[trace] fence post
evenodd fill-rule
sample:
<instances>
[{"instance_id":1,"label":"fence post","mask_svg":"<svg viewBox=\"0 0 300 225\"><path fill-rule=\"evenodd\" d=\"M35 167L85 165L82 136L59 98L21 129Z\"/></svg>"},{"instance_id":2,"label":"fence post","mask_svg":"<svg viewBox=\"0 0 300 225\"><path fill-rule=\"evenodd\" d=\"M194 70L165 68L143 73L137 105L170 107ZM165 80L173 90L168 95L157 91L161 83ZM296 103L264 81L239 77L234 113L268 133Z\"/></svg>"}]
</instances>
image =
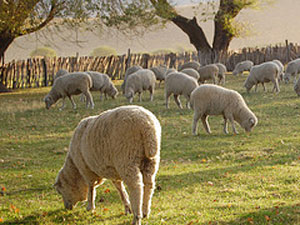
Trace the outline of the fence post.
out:
<instances>
[{"instance_id":1,"label":"fence post","mask_svg":"<svg viewBox=\"0 0 300 225\"><path fill-rule=\"evenodd\" d=\"M285 40L286 48L286 58L288 63L291 59L290 58L290 47L288 41L289 40Z\"/></svg>"},{"instance_id":2,"label":"fence post","mask_svg":"<svg viewBox=\"0 0 300 225\"><path fill-rule=\"evenodd\" d=\"M46 57L42 58L42 61L41 61L44 73L44 86L47 87L48 85L47 72Z\"/></svg>"},{"instance_id":3,"label":"fence post","mask_svg":"<svg viewBox=\"0 0 300 225\"><path fill-rule=\"evenodd\" d=\"M127 57L125 61L125 73L126 71L130 66L131 60L131 54L130 47L128 50Z\"/></svg>"}]
</instances>

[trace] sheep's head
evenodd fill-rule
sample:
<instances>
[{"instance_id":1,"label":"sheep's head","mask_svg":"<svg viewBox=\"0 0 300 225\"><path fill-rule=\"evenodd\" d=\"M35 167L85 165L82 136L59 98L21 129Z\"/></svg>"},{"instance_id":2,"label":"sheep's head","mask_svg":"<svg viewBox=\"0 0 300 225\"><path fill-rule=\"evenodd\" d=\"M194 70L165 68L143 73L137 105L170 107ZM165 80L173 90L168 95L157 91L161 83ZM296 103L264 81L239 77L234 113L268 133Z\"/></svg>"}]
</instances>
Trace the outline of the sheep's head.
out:
<instances>
[{"instance_id":1,"label":"sheep's head","mask_svg":"<svg viewBox=\"0 0 300 225\"><path fill-rule=\"evenodd\" d=\"M87 194L88 190L87 186L80 186L78 181L76 180L75 179L73 184L70 184L70 182L66 182L65 175L60 171L57 177L55 182L54 187L59 194L63 196L64 205L66 209L71 210L75 206L77 202L83 201L87 199Z\"/></svg>"},{"instance_id":2,"label":"sheep's head","mask_svg":"<svg viewBox=\"0 0 300 225\"><path fill-rule=\"evenodd\" d=\"M237 76L235 75L239 75L238 74L237 70L233 70L232 75Z\"/></svg>"},{"instance_id":3,"label":"sheep's head","mask_svg":"<svg viewBox=\"0 0 300 225\"><path fill-rule=\"evenodd\" d=\"M294 87L294 90L299 97L300 95L300 88L297 83Z\"/></svg>"},{"instance_id":4,"label":"sheep's head","mask_svg":"<svg viewBox=\"0 0 300 225\"><path fill-rule=\"evenodd\" d=\"M109 93L109 94L114 100L116 98L119 92L118 91L116 87L112 85L111 85Z\"/></svg>"},{"instance_id":5,"label":"sheep's head","mask_svg":"<svg viewBox=\"0 0 300 225\"><path fill-rule=\"evenodd\" d=\"M126 91L125 89L125 94L124 94L127 99L128 99L130 103L132 103L134 95L134 91L131 89L127 89Z\"/></svg>"},{"instance_id":6,"label":"sheep's head","mask_svg":"<svg viewBox=\"0 0 300 225\"><path fill-rule=\"evenodd\" d=\"M251 132L251 131L256 125L258 121L256 117L254 115L250 117L242 122L241 125L245 130L247 132Z\"/></svg>"},{"instance_id":7,"label":"sheep's head","mask_svg":"<svg viewBox=\"0 0 300 225\"><path fill-rule=\"evenodd\" d=\"M53 105L55 102L51 96L47 95L44 99L45 105L46 105L46 109L50 109L51 105Z\"/></svg>"},{"instance_id":8,"label":"sheep's head","mask_svg":"<svg viewBox=\"0 0 300 225\"><path fill-rule=\"evenodd\" d=\"M283 79L286 84L289 82L291 75L287 73L286 72L283 76Z\"/></svg>"},{"instance_id":9,"label":"sheep's head","mask_svg":"<svg viewBox=\"0 0 300 225\"><path fill-rule=\"evenodd\" d=\"M244 84L245 89L246 87L247 92L249 92L253 86L252 82L251 82L247 79Z\"/></svg>"}]
</instances>

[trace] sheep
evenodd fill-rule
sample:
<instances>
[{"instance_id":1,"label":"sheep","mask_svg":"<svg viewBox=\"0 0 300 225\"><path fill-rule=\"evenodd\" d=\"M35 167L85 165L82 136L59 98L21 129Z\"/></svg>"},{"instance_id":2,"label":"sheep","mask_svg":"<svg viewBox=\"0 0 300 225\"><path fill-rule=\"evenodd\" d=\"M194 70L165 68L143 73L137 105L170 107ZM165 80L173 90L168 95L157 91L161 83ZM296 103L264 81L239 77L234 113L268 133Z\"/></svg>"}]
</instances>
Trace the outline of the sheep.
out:
<instances>
[{"instance_id":1,"label":"sheep","mask_svg":"<svg viewBox=\"0 0 300 225\"><path fill-rule=\"evenodd\" d=\"M154 73L156 77L156 78L159 82L159 88L161 83L161 82L165 80L165 74L167 70L167 67L163 65L159 65L161 66L158 66L150 68L150 71L151 69Z\"/></svg>"},{"instance_id":2,"label":"sheep","mask_svg":"<svg viewBox=\"0 0 300 225\"><path fill-rule=\"evenodd\" d=\"M200 77L199 73L194 69L190 68L187 68L182 70L179 72L185 73L185 74L190 76L194 78L198 81Z\"/></svg>"},{"instance_id":3,"label":"sheep","mask_svg":"<svg viewBox=\"0 0 300 225\"><path fill-rule=\"evenodd\" d=\"M57 78L65 75L69 73L68 71L64 69L59 69L61 70L58 70L53 80L54 81L56 80L54 79L58 79Z\"/></svg>"},{"instance_id":4,"label":"sheep","mask_svg":"<svg viewBox=\"0 0 300 225\"><path fill-rule=\"evenodd\" d=\"M105 97L105 99L107 99L107 95L113 98L114 100L117 95L118 95L118 91L117 89L112 82L108 75L104 74L94 71L86 71L87 74L91 76L93 84L92 88L89 90L94 91L100 91L100 100L102 100L102 93L104 93Z\"/></svg>"},{"instance_id":5,"label":"sheep","mask_svg":"<svg viewBox=\"0 0 300 225\"><path fill-rule=\"evenodd\" d=\"M200 76L200 80L199 78L198 82L203 84L207 80L212 79L214 84L216 83L216 78L218 75L219 71L218 66L217 66L214 64L211 64L201 67L197 70Z\"/></svg>"},{"instance_id":6,"label":"sheep","mask_svg":"<svg viewBox=\"0 0 300 225\"><path fill-rule=\"evenodd\" d=\"M191 62L187 62L182 65L179 66L178 71L180 71L187 68L191 68L197 70L201 67L201 64L199 62L195 61L189 61Z\"/></svg>"},{"instance_id":7,"label":"sheep","mask_svg":"<svg viewBox=\"0 0 300 225\"><path fill-rule=\"evenodd\" d=\"M225 65L221 63L216 63L214 64L218 67L219 71L218 73L218 77L219 81L218 79L218 84L221 84L221 82L224 86L225 82L225 74L227 71L227 69Z\"/></svg>"},{"instance_id":8,"label":"sheep","mask_svg":"<svg viewBox=\"0 0 300 225\"><path fill-rule=\"evenodd\" d=\"M94 106L93 98L89 90L92 86L93 85L91 77L86 73L82 72L74 72L76 73L71 73L67 75L63 76L60 77L55 80L51 89L44 99L46 105L46 109L50 109L51 105L55 103L61 98L63 99L63 103L59 110L63 109L65 105L65 101L64 101L66 96L69 98L72 104L74 109L76 109L76 105L73 99L72 100L72 95L77 95L81 93L82 93L86 96L87 100L86 105L86 109L90 105L93 110Z\"/></svg>"},{"instance_id":9,"label":"sheep","mask_svg":"<svg viewBox=\"0 0 300 225\"><path fill-rule=\"evenodd\" d=\"M274 59L273 62L277 64L280 70L279 73L279 81L282 81L283 80L284 70L284 66L281 62L280 60Z\"/></svg>"},{"instance_id":10,"label":"sheep","mask_svg":"<svg viewBox=\"0 0 300 225\"><path fill-rule=\"evenodd\" d=\"M300 95L300 78L299 78L294 86L294 90L299 97Z\"/></svg>"},{"instance_id":11,"label":"sheep","mask_svg":"<svg viewBox=\"0 0 300 225\"><path fill-rule=\"evenodd\" d=\"M170 68L166 70L165 74L165 78L170 74L174 72L176 72L178 71L174 68Z\"/></svg>"},{"instance_id":12,"label":"sheep","mask_svg":"<svg viewBox=\"0 0 300 225\"><path fill-rule=\"evenodd\" d=\"M143 69L142 67L138 65L135 65L127 69L124 76L124 80L122 84L121 85L121 89L124 95L125 91L125 87L127 78L132 74L141 69Z\"/></svg>"},{"instance_id":13,"label":"sheep","mask_svg":"<svg viewBox=\"0 0 300 225\"><path fill-rule=\"evenodd\" d=\"M182 109L182 106L179 97L179 95L184 95L187 101L186 103L186 107L189 108L190 96L191 92L198 86L197 80L192 77L185 74L181 72L173 72L166 77L165 82L165 102L167 110L169 107L169 98L172 93L173 95L176 103L179 108Z\"/></svg>"},{"instance_id":14,"label":"sheep","mask_svg":"<svg viewBox=\"0 0 300 225\"><path fill-rule=\"evenodd\" d=\"M273 92L275 89L277 93L280 92L278 81L279 77L279 72L280 70L278 66L275 62L269 61L252 67L248 76L243 86L247 89L248 94L254 84L255 86L255 92L257 91L257 87L259 83L261 83L264 89L265 92L266 90L264 83L269 82L271 81L274 85Z\"/></svg>"},{"instance_id":15,"label":"sheep","mask_svg":"<svg viewBox=\"0 0 300 225\"><path fill-rule=\"evenodd\" d=\"M156 78L154 72L148 69L140 69L134 73L129 76L126 81L125 88L125 97L130 101L128 102L132 103L135 92L139 94L139 100L141 103L141 94L143 90L149 90L150 94L150 101L153 101L153 98L155 87Z\"/></svg>"},{"instance_id":16,"label":"sheep","mask_svg":"<svg viewBox=\"0 0 300 225\"><path fill-rule=\"evenodd\" d=\"M200 118L206 131L209 135L211 132L210 127L208 123L208 115L223 115L224 121L224 128L223 130L225 134L229 134L228 133L227 121L229 120L231 123L233 131L236 135L238 133L235 127L234 121L238 122L245 131L249 132L255 127L257 123L257 119L253 112L248 108L242 96L236 91L225 88L217 85L209 84L204 84L195 89L191 94L191 105L194 110L194 115L192 131L194 135L197 135L197 123Z\"/></svg>"},{"instance_id":17,"label":"sheep","mask_svg":"<svg viewBox=\"0 0 300 225\"><path fill-rule=\"evenodd\" d=\"M296 59L291 61L287 64L287 65L285 73L283 76L285 83L288 83L292 75L294 78L294 83L296 83L297 75L300 71L300 59Z\"/></svg>"},{"instance_id":18,"label":"sheep","mask_svg":"<svg viewBox=\"0 0 300 225\"><path fill-rule=\"evenodd\" d=\"M87 200L87 210L95 210L96 187L101 184L107 179L111 179L117 190L125 207L125 214L133 212L133 224L140 225L142 217L148 217L151 209L151 201L155 187L155 178L159 167L160 155L161 133L161 127L159 122L155 116L149 111L142 107L136 106L122 106L111 110L108 110L96 116L91 116L81 120L74 133L69 146L69 150L64 163L57 176L54 186L57 192L62 195L65 208L70 210L75 206L77 202ZM126 184L129 191L129 199L124 185L123 182Z\"/></svg>"},{"instance_id":19,"label":"sheep","mask_svg":"<svg viewBox=\"0 0 300 225\"><path fill-rule=\"evenodd\" d=\"M249 60L245 60L245 61L240 62L237 64L236 65L232 73L234 75L238 75L243 74L244 71L250 71L250 70L254 64L253 62Z\"/></svg>"}]
</instances>

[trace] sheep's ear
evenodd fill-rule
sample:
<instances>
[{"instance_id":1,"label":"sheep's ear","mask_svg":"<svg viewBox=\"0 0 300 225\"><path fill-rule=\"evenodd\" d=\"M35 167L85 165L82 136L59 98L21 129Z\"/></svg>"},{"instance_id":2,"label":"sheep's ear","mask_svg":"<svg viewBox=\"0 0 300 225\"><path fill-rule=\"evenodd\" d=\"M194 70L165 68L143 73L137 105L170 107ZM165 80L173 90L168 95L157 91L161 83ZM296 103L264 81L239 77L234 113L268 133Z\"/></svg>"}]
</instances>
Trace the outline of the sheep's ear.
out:
<instances>
[{"instance_id":1,"label":"sheep's ear","mask_svg":"<svg viewBox=\"0 0 300 225\"><path fill-rule=\"evenodd\" d=\"M249 121L251 125L251 127L254 126L255 122L256 121L252 118L250 118Z\"/></svg>"}]
</instances>

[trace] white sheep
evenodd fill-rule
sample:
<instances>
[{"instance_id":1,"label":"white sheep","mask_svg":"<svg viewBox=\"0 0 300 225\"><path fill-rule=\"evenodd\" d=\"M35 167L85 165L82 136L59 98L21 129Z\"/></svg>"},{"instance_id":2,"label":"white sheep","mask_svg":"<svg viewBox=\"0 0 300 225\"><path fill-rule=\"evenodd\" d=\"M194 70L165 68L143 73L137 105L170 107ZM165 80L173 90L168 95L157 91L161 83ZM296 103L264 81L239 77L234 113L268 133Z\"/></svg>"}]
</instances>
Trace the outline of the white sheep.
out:
<instances>
[{"instance_id":1,"label":"white sheep","mask_svg":"<svg viewBox=\"0 0 300 225\"><path fill-rule=\"evenodd\" d=\"M184 95L187 101L186 103L186 107L189 108L190 97L191 93L198 85L197 80L192 77L185 74L181 72L173 72L166 77L165 82L165 95L166 107L168 110L169 106L169 96L173 94L176 103L179 108L183 108L182 107L179 97L180 95Z\"/></svg>"},{"instance_id":2,"label":"white sheep","mask_svg":"<svg viewBox=\"0 0 300 225\"><path fill-rule=\"evenodd\" d=\"M161 82L165 80L165 74L167 70L167 67L164 65L160 65L155 67L150 68L150 71L151 69L154 73L156 77L156 78L159 82L159 88L161 83Z\"/></svg>"},{"instance_id":3,"label":"white sheep","mask_svg":"<svg viewBox=\"0 0 300 225\"><path fill-rule=\"evenodd\" d=\"M236 135L237 133L235 126L234 121L238 122L247 132L250 132L257 123L257 119L253 112L249 109L244 100L242 96L236 91L225 88L217 85L209 84L204 84L195 89L191 94L191 105L194 110L194 115L192 133L197 136L197 123L200 118L206 131L209 135L211 132L208 122L208 115L223 115L224 121L224 133L227 134L228 132L227 121L229 120L231 122L233 131Z\"/></svg>"},{"instance_id":4,"label":"white sheep","mask_svg":"<svg viewBox=\"0 0 300 225\"><path fill-rule=\"evenodd\" d=\"M143 69L142 67L138 65L134 65L134 66L128 68L125 73L124 78L124 80L122 84L121 85L121 89L124 95L125 91L125 87L127 78L132 74L141 69Z\"/></svg>"},{"instance_id":5,"label":"white sheep","mask_svg":"<svg viewBox=\"0 0 300 225\"><path fill-rule=\"evenodd\" d=\"M165 78L170 74L174 72L176 72L178 71L174 68L168 68L165 73Z\"/></svg>"},{"instance_id":6,"label":"white sheep","mask_svg":"<svg viewBox=\"0 0 300 225\"><path fill-rule=\"evenodd\" d=\"M203 84L207 80L212 80L215 85L216 81L216 77L218 76L219 71L218 66L217 66L214 64L211 64L201 67L197 70L200 76L200 80L199 78L198 82Z\"/></svg>"},{"instance_id":7,"label":"white sheep","mask_svg":"<svg viewBox=\"0 0 300 225\"><path fill-rule=\"evenodd\" d=\"M255 92L257 91L257 87L259 83L261 83L264 89L265 92L266 90L264 83L271 82L274 84L273 92L275 89L277 93L278 92L280 91L278 82L279 76L279 72L280 70L278 66L275 62L270 61L257 65L253 66L250 71L250 73L247 78L244 84L245 89L246 87L247 92L249 92L253 86L254 84L255 86Z\"/></svg>"},{"instance_id":8,"label":"white sheep","mask_svg":"<svg viewBox=\"0 0 300 225\"><path fill-rule=\"evenodd\" d=\"M150 101L153 101L153 98L155 87L156 78L154 72L148 69L140 69L134 73L129 76L126 81L125 88L125 97L130 101L128 102L132 103L135 93L139 93L139 101L142 101L141 94L144 90L149 90L150 94Z\"/></svg>"},{"instance_id":9,"label":"white sheep","mask_svg":"<svg viewBox=\"0 0 300 225\"><path fill-rule=\"evenodd\" d=\"M288 63L286 69L285 74L283 76L285 83L288 83L292 76L294 77L294 83L296 83L297 77L297 75L300 71L300 60L299 58L294 60L293 60Z\"/></svg>"},{"instance_id":10,"label":"white sheep","mask_svg":"<svg viewBox=\"0 0 300 225\"><path fill-rule=\"evenodd\" d=\"M60 109L63 109L65 105L65 97L69 98L72 104L74 109L76 108L76 105L73 99L72 100L72 95L77 95L82 93L86 96L87 100L86 105L86 109L90 105L93 110L94 106L93 98L89 90L92 86L93 85L91 77L86 73L82 72L75 72L58 78L54 81L53 85L50 91L44 99L46 106L47 110L48 109L61 98L63 99L63 103Z\"/></svg>"},{"instance_id":11,"label":"white sheep","mask_svg":"<svg viewBox=\"0 0 300 225\"><path fill-rule=\"evenodd\" d=\"M254 64L253 62L249 60L245 60L245 61L240 62L237 64L236 65L232 73L234 75L238 75L243 74L244 71L250 71L250 70Z\"/></svg>"},{"instance_id":12,"label":"white sheep","mask_svg":"<svg viewBox=\"0 0 300 225\"><path fill-rule=\"evenodd\" d=\"M191 68L187 68L180 71L180 72L184 73L194 78L198 81L200 79L200 75L199 75L198 71L194 70L196 69Z\"/></svg>"},{"instance_id":13,"label":"white sheep","mask_svg":"<svg viewBox=\"0 0 300 225\"><path fill-rule=\"evenodd\" d=\"M218 84L223 84L224 86L225 82L225 77L227 70L226 66L224 64L220 63L215 63L215 64L218 68L219 69L218 76Z\"/></svg>"},{"instance_id":14,"label":"white sheep","mask_svg":"<svg viewBox=\"0 0 300 225\"><path fill-rule=\"evenodd\" d=\"M68 71L64 69L59 69L61 70L58 70L55 76L53 81L55 81L56 78L57 80L57 78L65 75L69 73Z\"/></svg>"},{"instance_id":15,"label":"white sheep","mask_svg":"<svg viewBox=\"0 0 300 225\"><path fill-rule=\"evenodd\" d=\"M282 81L283 80L284 70L284 66L281 62L280 60L274 59L273 62L275 62L278 66L280 70L279 73L279 81Z\"/></svg>"},{"instance_id":16,"label":"white sheep","mask_svg":"<svg viewBox=\"0 0 300 225\"><path fill-rule=\"evenodd\" d=\"M86 71L87 74L91 76L93 84L92 88L89 90L94 91L100 91L100 100L102 100L102 94L104 94L105 98L106 99L107 99L107 95L113 98L114 100L117 95L118 95L118 91L114 84L113 83L110 78L107 74L103 74L95 71Z\"/></svg>"},{"instance_id":17,"label":"white sheep","mask_svg":"<svg viewBox=\"0 0 300 225\"><path fill-rule=\"evenodd\" d=\"M123 106L106 111L97 116L91 116L84 119L79 123L74 133L69 146L69 150L63 167L59 172L55 182L54 186L58 193L62 195L64 203L66 209L71 209L80 201L88 200L87 210L95 210L96 187L101 184L107 179L111 180L118 191L125 208L125 214L132 212L134 217L132 224L140 225L142 217L149 217L151 206L151 201L155 187L155 177L159 168L161 135L161 127L159 122L155 116L149 111L140 106ZM126 184L129 191L129 199L124 185L123 182Z\"/></svg>"},{"instance_id":18,"label":"white sheep","mask_svg":"<svg viewBox=\"0 0 300 225\"><path fill-rule=\"evenodd\" d=\"M201 66L201 64L199 62L195 61L189 61L191 62L187 62L182 65L179 66L178 71L180 71L187 68L192 68L196 70L198 70Z\"/></svg>"}]
</instances>

